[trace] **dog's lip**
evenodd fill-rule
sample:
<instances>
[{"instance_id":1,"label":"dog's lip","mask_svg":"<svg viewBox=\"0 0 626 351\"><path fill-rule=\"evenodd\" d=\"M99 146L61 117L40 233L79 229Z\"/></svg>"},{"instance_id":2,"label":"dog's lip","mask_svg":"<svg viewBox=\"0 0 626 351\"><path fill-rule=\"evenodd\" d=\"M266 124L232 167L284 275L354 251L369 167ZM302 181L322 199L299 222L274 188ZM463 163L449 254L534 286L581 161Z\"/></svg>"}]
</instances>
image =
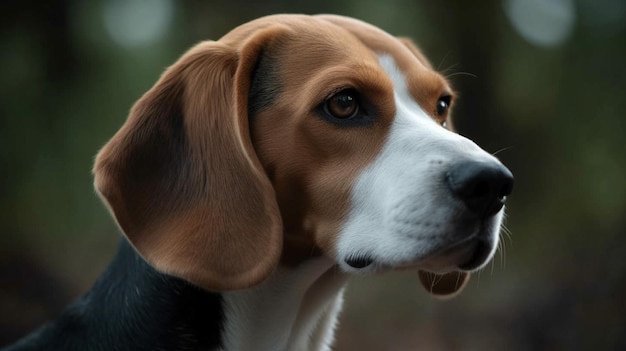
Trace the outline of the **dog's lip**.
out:
<instances>
[{"instance_id":1,"label":"dog's lip","mask_svg":"<svg viewBox=\"0 0 626 351\"><path fill-rule=\"evenodd\" d=\"M472 271L477 269L483 265L486 261L489 256L489 253L491 250L488 244L481 240L476 240L476 245L472 255L471 255L470 259L459 265L459 268L464 271Z\"/></svg>"},{"instance_id":2,"label":"dog's lip","mask_svg":"<svg viewBox=\"0 0 626 351\"><path fill-rule=\"evenodd\" d=\"M422 270L424 271L437 274L446 274L452 272L472 272L482 267L486 262L492 249L492 244L490 244L487 221L484 221L460 238L441 243L427 253L423 255L402 261L391 262L379 259L374 256L372 259L372 263L365 267L369 273L381 273L387 271Z\"/></svg>"},{"instance_id":3,"label":"dog's lip","mask_svg":"<svg viewBox=\"0 0 626 351\"><path fill-rule=\"evenodd\" d=\"M472 235L468 237L452 243L422 258L408 262L395 265L391 268L399 270L418 269L434 273L443 274L455 271L470 271L478 265L476 261L482 262L482 258L477 257L477 252L481 251L479 248L486 245L480 242L478 235Z\"/></svg>"}]
</instances>

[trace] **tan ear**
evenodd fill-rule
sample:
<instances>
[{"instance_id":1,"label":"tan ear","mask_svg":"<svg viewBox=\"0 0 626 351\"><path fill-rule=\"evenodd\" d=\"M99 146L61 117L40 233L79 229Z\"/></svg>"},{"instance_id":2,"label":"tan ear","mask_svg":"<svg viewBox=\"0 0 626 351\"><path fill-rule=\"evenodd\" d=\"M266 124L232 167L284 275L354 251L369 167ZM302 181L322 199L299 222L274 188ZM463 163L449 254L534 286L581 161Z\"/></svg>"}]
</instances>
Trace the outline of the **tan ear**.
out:
<instances>
[{"instance_id":1,"label":"tan ear","mask_svg":"<svg viewBox=\"0 0 626 351\"><path fill-rule=\"evenodd\" d=\"M234 49L219 42L203 42L194 47L164 73L158 82L134 105L125 124L97 155L94 169L96 189L107 204L125 235L146 261L158 270L177 276L208 290L224 290L244 288L257 284L269 275L278 263L282 247L282 224L273 189L255 153L249 134L247 112L248 77L254 62L242 62Z\"/></svg>"},{"instance_id":2,"label":"tan ear","mask_svg":"<svg viewBox=\"0 0 626 351\"><path fill-rule=\"evenodd\" d=\"M421 283L426 290L434 296L441 298L448 298L453 297L460 293L470 279L470 273L458 271L442 274L438 274L419 270L419 277Z\"/></svg>"}]
</instances>

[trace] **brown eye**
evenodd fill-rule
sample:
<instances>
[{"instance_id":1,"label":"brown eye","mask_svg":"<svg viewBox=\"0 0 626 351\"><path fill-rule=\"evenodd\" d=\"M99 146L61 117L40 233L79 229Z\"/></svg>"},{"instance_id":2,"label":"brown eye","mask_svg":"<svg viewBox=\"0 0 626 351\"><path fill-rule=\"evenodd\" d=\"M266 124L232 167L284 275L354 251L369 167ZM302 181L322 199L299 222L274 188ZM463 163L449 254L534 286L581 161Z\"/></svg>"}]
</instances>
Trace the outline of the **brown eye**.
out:
<instances>
[{"instance_id":1,"label":"brown eye","mask_svg":"<svg viewBox=\"0 0 626 351\"><path fill-rule=\"evenodd\" d=\"M441 116L445 114L449 108L451 101L451 97L449 96L441 96L437 102L436 107L436 111L435 111L437 116Z\"/></svg>"},{"instance_id":2,"label":"brown eye","mask_svg":"<svg viewBox=\"0 0 626 351\"><path fill-rule=\"evenodd\" d=\"M337 93L329 98L326 102L324 107L326 112L330 115L335 118L342 119L348 119L356 116L359 111L359 105L356 92L351 89L347 89Z\"/></svg>"}]
</instances>

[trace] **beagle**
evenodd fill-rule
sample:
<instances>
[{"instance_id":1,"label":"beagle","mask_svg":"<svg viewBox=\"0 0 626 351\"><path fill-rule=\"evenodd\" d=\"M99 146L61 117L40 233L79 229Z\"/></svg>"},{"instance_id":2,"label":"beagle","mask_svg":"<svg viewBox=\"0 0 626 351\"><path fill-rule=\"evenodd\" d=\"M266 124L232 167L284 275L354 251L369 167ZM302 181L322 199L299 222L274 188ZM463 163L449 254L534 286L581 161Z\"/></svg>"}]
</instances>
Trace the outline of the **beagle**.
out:
<instances>
[{"instance_id":1,"label":"beagle","mask_svg":"<svg viewBox=\"0 0 626 351\"><path fill-rule=\"evenodd\" d=\"M94 170L96 189L125 235L116 258L92 289L60 316L7 350L220 350L228 351L329 350L342 303L342 294L349 274L374 274L392 270L414 270L429 293L442 296L454 294L462 288L472 271L482 268L491 258L497 246L505 199L511 192L514 177L497 159L451 129L450 111L455 95L447 80L436 72L415 45L358 20L334 15L275 15L255 20L236 28L219 40L200 43L183 55L133 107L125 124L97 154Z\"/></svg>"}]
</instances>

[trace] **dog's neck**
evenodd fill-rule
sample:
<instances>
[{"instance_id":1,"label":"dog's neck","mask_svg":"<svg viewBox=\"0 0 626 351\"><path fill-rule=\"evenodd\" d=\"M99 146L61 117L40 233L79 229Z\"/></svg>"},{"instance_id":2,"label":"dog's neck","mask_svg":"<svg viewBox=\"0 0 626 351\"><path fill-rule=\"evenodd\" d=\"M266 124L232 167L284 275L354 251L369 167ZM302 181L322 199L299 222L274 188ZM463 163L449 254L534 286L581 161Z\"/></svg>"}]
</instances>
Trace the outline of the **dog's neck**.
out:
<instances>
[{"instance_id":1,"label":"dog's neck","mask_svg":"<svg viewBox=\"0 0 626 351\"><path fill-rule=\"evenodd\" d=\"M32 350L131 350L144 351L160 349L175 350L322 350L331 339L335 321L341 305L341 293L346 277L336 271L329 260L318 258L293 268L278 268L268 280L254 288L229 293L213 293L205 291L179 279L157 272L144 261L124 239L116 256L107 269L89 292L66 309L57 319L46 324L5 351Z\"/></svg>"},{"instance_id":2,"label":"dog's neck","mask_svg":"<svg viewBox=\"0 0 626 351\"><path fill-rule=\"evenodd\" d=\"M327 350L332 341L337 317L341 309L343 288L346 282L346 274L339 272L331 259L319 257L307 261L296 267L279 267L267 280L257 287L223 294L225 317L224 350L232 351L245 350Z\"/></svg>"}]
</instances>

